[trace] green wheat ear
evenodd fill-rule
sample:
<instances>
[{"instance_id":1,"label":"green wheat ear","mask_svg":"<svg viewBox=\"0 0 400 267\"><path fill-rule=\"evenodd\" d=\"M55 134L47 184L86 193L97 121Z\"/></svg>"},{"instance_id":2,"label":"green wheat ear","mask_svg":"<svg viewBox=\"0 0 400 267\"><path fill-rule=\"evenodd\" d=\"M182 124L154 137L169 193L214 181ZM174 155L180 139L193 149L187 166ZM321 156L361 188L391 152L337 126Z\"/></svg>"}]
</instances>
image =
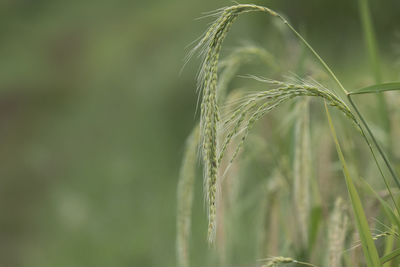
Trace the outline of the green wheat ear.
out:
<instances>
[{"instance_id":1,"label":"green wheat ear","mask_svg":"<svg viewBox=\"0 0 400 267\"><path fill-rule=\"evenodd\" d=\"M219 55L223 41L236 18L241 14L249 12L263 12L279 18L285 24L300 38L315 55L334 78L336 78L329 68L312 48L304 39L282 16L268 8L250 4L240 4L234 6L223 8L216 11L214 15L218 17L205 33L196 47L189 53L189 57L198 51L204 60L200 68L198 80L198 88L202 95L200 123L201 148L204 170L204 175L205 193L207 202L209 222L208 229L208 239L210 243L214 243L216 227L216 208L217 176L219 161L217 157L218 151L217 136L218 138L217 126L219 119L219 111L217 101L217 78ZM257 118L250 119L254 122Z\"/></svg>"},{"instance_id":2,"label":"green wheat ear","mask_svg":"<svg viewBox=\"0 0 400 267\"><path fill-rule=\"evenodd\" d=\"M287 257L278 256L276 257L271 257L260 261L268 261L261 267L275 267L280 266L286 264L296 263L296 264L314 267L318 267L310 263L298 261L294 259Z\"/></svg>"},{"instance_id":3,"label":"green wheat ear","mask_svg":"<svg viewBox=\"0 0 400 267\"><path fill-rule=\"evenodd\" d=\"M206 195L209 219L208 234L208 239L210 243L214 243L216 227L216 202L218 161L217 158L217 124L219 120L219 114L217 102L217 74L219 55L223 40L235 20L240 14L248 12L257 11L267 12L275 16L278 14L267 8L254 5L237 5L218 10L215 14L218 18L210 27L198 44L188 56L199 50L203 58L203 62L199 72L198 87L202 94L200 124L201 147L204 169Z\"/></svg>"},{"instance_id":4,"label":"green wheat ear","mask_svg":"<svg viewBox=\"0 0 400 267\"><path fill-rule=\"evenodd\" d=\"M220 9L213 15L219 16L209 28L201 39L198 45L189 53L189 57L198 51L203 58L203 62L200 68L198 80L198 88L202 95L200 123L201 148L204 170L204 175L205 193L207 202L209 222L208 231L208 239L210 243L214 243L216 227L216 208L217 176L219 161L217 158L218 152L217 136L218 138L217 126L219 119L219 111L217 101L217 74L219 55L223 41L234 21L241 14L249 12L263 12L279 18L283 23L287 25L314 54L337 82L337 79L327 65L304 39L282 16L268 8L260 6L248 4L241 4ZM251 124L258 118L253 116Z\"/></svg>"},{"instance_id":5,"label":"green wheat ear","mask_svg":"<svg viewBox=\"0 0 400 267\"><path fill-rule=\"evenodd\" d=\"M285 24L314 55L340 88L340 94L350 96L348 91L344 87L333 72L325 62L304 38L289 24L287 20L277 13L268 8L250 4L239 4L234 6L224 8L217 10L214 15L218 17L205 33L196 47L189 53L189 57L198 51L202 57L203 61L200 68L198 80L198 89L201 94L202 98L200 107L201 111L200 122L200 141L204 173L204 180L205 190L208 212L208 237L209 243L213 243L215 238L217 201L216 197L217 189L217 176L220 160L224 153L226 140L222 146L222 150L219 150L219 145L217 141L219 134L218 128L219 116L219 111L217 99L217 78L219 55L223 41L236 18L241 14L249 12L263 12L278 18ZM357 120L337 94L333 94L334 90L332 90L329 95L325 94L328 103L337 107L358 126L373 155L382 176L384 178L383 174L377 161L370 143ZM280 101L271 106L266 103L258 108L249 118L244 134L233 157L236 157L237 153L244 142L247 135L253 124L267 112L288 99L292 98L298 94L293 93L291 97L282 98ZM376 146L380 148L365 122L350 99L351 106L357 111L362 123L368 131ZM396 177L389 162L385 159L385 163L391 171L392 177ZM244 119L239 119L234 129L239 130L240 126ZM385 158L381 150L379 148L379 153ZM237 112L242 118L242 111ZM239 132L234 132L231 138ZM253 108L253 102L249 102ZM246 109L251 110L247 106Z\"/></svg>"},{"instance_id":6,"label":"green wheat ear","mask_svg":"<svg viewBox=\"0 0 400 267\"><path fill-rule=\"evenodd\" d=\"M336 199L333 211L332 211L328 225L328 267L341 267L341 260L342 252L344 251L346 234L348 225L348 217L346 213L346 208L343 200L340 197Z\"/></svg>"},{"instance_id":7,"label":"green wheat ear","mask_svg":"<svg viewBox=\"0 0 400 267\"><path fill-rule=\"evenodd\" d=\"M177 235L176 240L177 244L177 256L178 266L182 267L186 267L190 266L189 261L189 246L191 223L191 213L193 198L193 190L196 168L196 162L199 143L200 138L199 133L199 127L198 125L192 130L191 134L187 137L184 154L181 166L177 191ZM234 91L225 97L229 83L233 78L241 65L248 62L256 56L262 60L266 64L274 66L272 57L265 49L254 46L244 46L236 49L230 54L226 60L221 61L222 72L221 77L223 77L218 84L219 98L220 103L230 99L234 99L243 94L238 91Z\"/></svg>"},{"instance_id":8,"label":"green wheat ear","mask_svg":"<svg viewBox=\"0 0 400 267\"><path fill-rule=\"evenodd\" d=\"M314 81L307 81L299 80L298 83L292 83L266 79L252 76L257 80L276 87L275 88L253 94L249 94L240 101L238 107L224 121L224 134L225 138L221 147L218 162L220 162L224 156L228 146L234 137L239 137L240 140L233 155L230 160L230 164L234 161L245 142L254 124L269 112L284 103L294 98L306 96L318 97L325 100L331 106L336 108L346 116L358 128L356 119L351 111L344 102L329 90Z\"/></svg>"},{"instance_id":9,"label":"green wheat ear","mask_svg":"<svg viewBox=\"0 0 400 267\"><path fill-rule=\"evenodd\" d=\"M310 211L310 189L311 171L310 130L309 107L309 98L305 98L298 102L297 108L298 114L298 118L295 124L295 148L294 167L293 174L294 180L293 184L294 188L294 197L293 195L294 205L299 225L298 229L301 240L302 247L307 247L308 241L308 230Z\"/></svg>"},{"instance_id":10,"label":"green wheat ear","mask_svg":"<svg viewBox=\"0 0 400 267\"><path fill-rule=\"evenodd\" d=\"M191 214L193 198L193 190L196 171L197 155L199 139L199 127L195 127L187 139L185 149L184 155L180 171L177 192L177 236L176 240L177 252L178 267L189 267L189 240L191 225Z\"/></svg>"}]
</instances>

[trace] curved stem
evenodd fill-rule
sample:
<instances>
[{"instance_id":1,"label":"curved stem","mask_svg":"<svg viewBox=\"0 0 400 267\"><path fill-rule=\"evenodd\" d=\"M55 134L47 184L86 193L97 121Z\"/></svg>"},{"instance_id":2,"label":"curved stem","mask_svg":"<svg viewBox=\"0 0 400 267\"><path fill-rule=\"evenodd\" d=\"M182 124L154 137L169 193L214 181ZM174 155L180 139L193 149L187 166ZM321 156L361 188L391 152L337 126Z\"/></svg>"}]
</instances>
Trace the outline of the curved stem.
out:
<instances>
[{"instance_id":1,"label":"curved stem","mask_svg":"<svg viewBox=\"0 0 400 267\"><path fill-rule=\"evenodd\" d=\"M365 127L378 151L382 157L392 176L397 186L400 188L400 181L398 177L390 163L386 155L383 151L381 147L374 136L367 123L359 111L357 107L353 101L352 102L351 95L347 94L350 103L354 109Z\"/></svg>"},{"instance_id":2,"label":"curved stem","mask_svg":"<svg viewBox=\"0 0 400 267\"><path fill-rule=\"evenodd\" d=\"M307 47L318 60L338 85L348 98L351 105L353 107L361 121L361 122L365 127L373 142L384 161L397 185L400 189L400 181L393 169L390 163L385 154L381 148L371 130L354 103L351 99L350 94L344 87L331 69L327 64L312 47L302 36L302 35L295 30L288 22L285 18L280 15L281 14L276 13L276 16L280 18L289 28ZM377 166L389 191L391 190L384 176L371 145L368 140L363 130L359 124L359 126L363 136L369 147L373 156ZM395 204L397 210L399 213L399 209L397 206L396 202L391 194L393 200Z\"/></svg>"}]
</instances>

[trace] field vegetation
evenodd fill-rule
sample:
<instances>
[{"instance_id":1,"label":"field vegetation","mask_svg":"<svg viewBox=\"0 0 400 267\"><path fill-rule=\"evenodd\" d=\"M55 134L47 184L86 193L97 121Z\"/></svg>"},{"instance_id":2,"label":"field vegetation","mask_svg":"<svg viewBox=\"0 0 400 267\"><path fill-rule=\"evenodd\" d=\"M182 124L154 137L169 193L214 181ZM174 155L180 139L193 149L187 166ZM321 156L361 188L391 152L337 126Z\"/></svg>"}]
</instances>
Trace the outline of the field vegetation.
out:
<instances>
[{"instance_id":1,"label":"field vegetation","mask_svg":"<svg viewBox=\"0 0 400 267\"><path fill-rule=\"evenodd\" d=\"M204 238L208 240L209 248L201 266L278 266L282 265L327 266L359 266L378 267L400 266L400 203L399 154L396 145L400 130L399 124L400 82L386 77L372 20L368 0L358 0L360 28L363 32L365 57L368 63L367 73L354 72L350 76L361 85L351 89L337 77L336 72L307 39L307 29L296 29L285 16L265 6L250 4L236 4L205 14L205 18L213 21L188 54L188 60L194 60L198 55L201 60L197 84L199 121L187 139L179 177L177 192L177 230L176 246L178 267L190 267L196 251L191 238L192 210L196 202L204 202L208 223ZM234 29L236 20L256 13L268 17L269 26L265 26L266 44L257 45L247 40L235 48L225 49L224 41ZM204 199L194 194L195 186L203 184ZM346 42L346 40L324 40L328 42Z\"/></svg>"}]
</instances>

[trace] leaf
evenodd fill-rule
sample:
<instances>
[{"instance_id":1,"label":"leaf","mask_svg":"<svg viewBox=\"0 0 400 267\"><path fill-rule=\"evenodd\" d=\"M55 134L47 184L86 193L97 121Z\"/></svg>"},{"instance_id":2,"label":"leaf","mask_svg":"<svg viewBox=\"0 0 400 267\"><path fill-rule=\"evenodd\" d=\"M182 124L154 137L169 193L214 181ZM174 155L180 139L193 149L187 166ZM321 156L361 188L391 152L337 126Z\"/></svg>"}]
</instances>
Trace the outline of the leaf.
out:
<instances>
[{"instance_id":1,"label":"leaf","mask_svg":"<svg viewBox=\"0 0 400 267\"><path fill-rule=\"evenodd\" d=\"M326 102L325 103L325 107L328 120L333 139L335 143L338 156L342 164L342 168L344 175L353 210L355 217L357 229L359 233L364 254L366 260L369 267L380 267L381 265L380 259L371 234L365 214L363 209L362 204L349 172L339 143L337 138L336 133Z\"/></svg>"},{"instance_id":2,"label":"leaf","mask_svg":"<svg viewBox=\"0 0 400 267\"><path fill-rule=\"evenodd\" d=\"M311 251L315 243L317 237L318 231L322 221L322 210L321 206L316 206L312 208L310 217L310 222L308 231L309 249Z\"/></svg>"},{"instance_id":3,"label":"leaf","mask_svg":"<svg viewBox=\"0 0 400 267\"><path fill-rule=\"evenodd\" d=\"M386 83L378 84L362 88L356 90L352 92L349 92L349 95L359 94L378 93L379 93L387 91L396 91L400 90L400 82L392 82L390 83Z\"/></svg>"},{"instance_id":4,"label":"leaf","mask_svg":"<svg viewBox=\"0 0 400 267\"><path fill-rule=\"evenodd\" d=\"M386 255L381 258L380 260L382 264L391 260L396 257L400 256L400 248L397 249Z\"/></svg>"},{"instance_id":5,"label":"leaf","mask_svg":"<svg viewBox=\"0 0 400 267\"><path fill-rule=\"evenodd\" d=\"M394 235L388 235L385 241L385 249L383 254L385 255L390 253L392 251L394 243L394 239L395 239ZM383 267L391 267L391 262L387 262L383 264ZM382 262L382 257L381 260ZM392 228L393 230L393 227Z\"/></svg>"}]
</instances>

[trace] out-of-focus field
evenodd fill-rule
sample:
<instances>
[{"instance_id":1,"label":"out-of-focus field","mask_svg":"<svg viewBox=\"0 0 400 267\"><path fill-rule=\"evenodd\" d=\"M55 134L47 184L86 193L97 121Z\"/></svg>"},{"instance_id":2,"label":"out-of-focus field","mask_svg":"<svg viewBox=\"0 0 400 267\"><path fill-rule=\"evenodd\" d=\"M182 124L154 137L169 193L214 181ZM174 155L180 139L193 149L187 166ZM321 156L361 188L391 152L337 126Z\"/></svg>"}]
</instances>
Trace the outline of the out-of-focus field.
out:
<instances>
[{"instance_id":1,"label":"out-of-focus field","mask_svg":"<svg viewBox=\"0 0 400 267\"><path fill-rule=\"evenodd\" d=\"M3 0L0 6L0 266L18 267L143 266L175 266L175 227L177 178L185 139L198 117L195 113L197 97L195 80L199 61L194 57L180 74L184 58L188 51L185 47L203 33L210 19L194 20L207 11L232 4L228 1L123 1ZM363 46L356 1L287 1L256 1L257 4L273 7L284 14L305 33L309 40L349 87L355 88L373 81L368 75L367 60ZM400 31L400 2L394 1L372 1L371 5L382 55L384 75L388 80L400 79L400 70L392 53L385 53L400 47L400 38L396 38L396 31ZM240 18L226 41L226 47L233 47L249 39L262 46L270 41L265 25L271 21L259 14ZM197 181L193 220L193 260L196 266L202 266L202 260L207 250L206 235L206 214L202 197L202 181ZM364 73L363 80L353 80L354 74Z\"/></svg>"}]
</instances>

